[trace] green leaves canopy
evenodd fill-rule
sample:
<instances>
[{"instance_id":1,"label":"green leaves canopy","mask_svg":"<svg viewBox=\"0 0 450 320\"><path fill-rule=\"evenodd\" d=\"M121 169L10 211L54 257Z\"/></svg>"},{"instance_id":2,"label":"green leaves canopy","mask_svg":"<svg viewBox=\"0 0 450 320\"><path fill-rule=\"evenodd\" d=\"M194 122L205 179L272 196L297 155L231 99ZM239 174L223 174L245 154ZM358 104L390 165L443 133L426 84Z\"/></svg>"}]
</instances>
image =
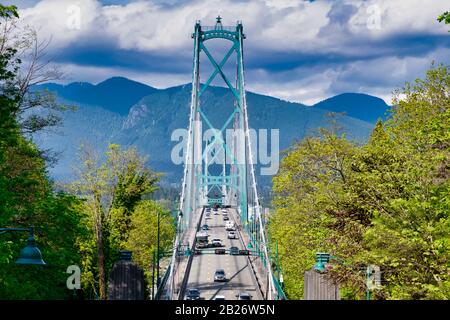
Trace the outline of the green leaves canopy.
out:
<instances>
[{"instance_id":1,"label":"green leaves canopy","mask_svg":"<svg viewBox=\"0 0 450 320\"><path fill-rule=\"evenodd\" d=\"M364 268L369 263L381 266L383 273L383 287L374 294L377 298L400 299L441 299L450 297L449 285L450 281L450 181L450 70L444 66L433 67L424 79L419 79L394 93L392 113L386 123L378 122L367 144L361 147L347 141L345 137L324 131L319 137L308 138L295 146L283 160L279 174L274 180L274 204L276 211L270 223L271 238L278 240L287 293L290 298L302 298L303 272L313 267L315 252L326 251L341 259L334 262L331 275L343 285L344 298L363 298L365 289Z\"/></svg>"}]
</instances>

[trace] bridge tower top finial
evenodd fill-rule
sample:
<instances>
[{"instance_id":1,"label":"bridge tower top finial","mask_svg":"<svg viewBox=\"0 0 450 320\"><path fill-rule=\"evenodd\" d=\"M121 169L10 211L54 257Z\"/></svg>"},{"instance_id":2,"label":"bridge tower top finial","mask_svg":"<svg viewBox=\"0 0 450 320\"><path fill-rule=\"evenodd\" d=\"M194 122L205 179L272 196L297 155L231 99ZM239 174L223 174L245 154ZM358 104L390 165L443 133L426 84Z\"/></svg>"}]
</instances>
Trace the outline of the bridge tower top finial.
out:
<instances>
[{"instance_id":1,"label":"bridge tower top finial","mask_svg":"<svg viewBox=\"0 0 450 320\"><path fill-rule=\"evenodd\" d=\"M221 20L222 20L221 16L219 14L216 19L215 29L218 30L222 30L223 28Z\"/></svg>"}]
</instances>

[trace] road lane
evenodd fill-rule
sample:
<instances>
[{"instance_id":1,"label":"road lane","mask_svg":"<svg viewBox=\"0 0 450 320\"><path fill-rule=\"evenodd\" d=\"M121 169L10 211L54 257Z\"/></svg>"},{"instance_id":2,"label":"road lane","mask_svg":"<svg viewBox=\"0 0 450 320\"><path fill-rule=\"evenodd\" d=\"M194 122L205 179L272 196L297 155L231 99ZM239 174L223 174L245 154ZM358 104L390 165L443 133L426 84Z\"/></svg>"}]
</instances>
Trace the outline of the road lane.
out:
<instances>
[{"instance_id":1,"label":"road lane","mask_svg":"<svg viewBox=\"0 0 450 320\"><path fill-rule=\"evenodd\" d=\"M208 300L212 299L217 295L221 295L225 296L226 300L236 300L236 295L240 292L246 291L252 295L254 300L262 299L252 276L252 271L246 256L218 255L213 253L205 253L194 256L190 274L189 276L187 288L199 288L202 298ZM206 224L211 228L208 232L210 241L215 238L221 239L224 245L222 248L228 249L233 246L243 249L239 239L228 239L228 233L225 229L225 222L220 208L216 216L211 209L210 219L204 213L201 225ZM220 268L224 269L228 282L214 282L214 272ZM234 215L230 213L232 209L228 209L229 213L228 215L231 221ZM237 230L238 238L240 236Z\"/></svg>"}]
</instances>

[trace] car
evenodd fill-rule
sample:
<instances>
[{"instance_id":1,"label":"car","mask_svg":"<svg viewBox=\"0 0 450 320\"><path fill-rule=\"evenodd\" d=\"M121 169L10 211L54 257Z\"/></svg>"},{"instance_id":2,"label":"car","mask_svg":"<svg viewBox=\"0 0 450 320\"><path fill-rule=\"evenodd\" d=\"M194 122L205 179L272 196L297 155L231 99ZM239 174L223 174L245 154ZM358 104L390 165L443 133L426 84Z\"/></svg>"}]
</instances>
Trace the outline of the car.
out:
<instances>
[{"instance_id":1,"label":"car","mask_svg":"<svg viewBox=\"0 0 450 320\"><path fill-rule=\"evenodd\" d=\"M221 301L226 300L225 296L221 295L216 295L213 300L217 300L216 301L220 300Z\"/></svg>"},{"instance_id":2,"label":"car","mask_svg":"<svg viewBox=\"0 0 450 320\"><path fill-rule=\"evenodd\" d=\"M197 242L196 244L196 248L208 248L209 246L209 245L208 241L200 241L202 242Z\"/></svg>"},{"instance_id":3,"label":"car","mask_svg":"<svg viewBox=\"0 0 450 320\"><path fill-rule=\"evenodd\" d=\"M224 269L217 269L214 274L214 282L222 281L226 281L226 277Z\"/></svg>"},{"instance_id":4,"label":"car","mask_svg":"<svg viewBox=\"0 0 450 320\"><path fill-rule=\"evenodd\" d=\"M236 232L234 231L229 231L228 234L228 239L236 239L237 237Z\"/></svg>"},{"instance_id":5,"label":"car","mask_svg":"<svg viewBox=\"0 0 450 320\"><path fill-rule=\"evenodd\" d=\"M230 247L230 255L239 255L239 248L237 247Z\"/></svg>"},{"instance_id":6,"label":"car","mask_svg":"<svg viewBox=\"0 0 450 320\"><path fill-rule=\"evenodd\" d=\"M213 239L212 238L211 245L214 247L222 247L222 240L217 238Z\"/></svg>"},{"instance_id":7,"label":"car","mask_svg":"<svg viewBox=\"0 0 450 320\"><path fill-rule=\"evenodd\" d=\"M225 227L226 231L233 231L237 230L235 228L234 222L232 221L227 221Z\"/></svg>"},{"instance_id":8,"label":"car","mask_svg":"<svg viewBox=\"0 0 450 320\"><path fill-rule=\"evenodd\" d=\"M185 300L200 300L200 293L199 289L195 288L188 288L186 293Z\"/></svg>"},{"instance_id":9,"label":"car","mask_svg":"<svg viewBox=\"0 0 450 320\"><path fill-rule=\"evenodd\" d=\"M224 215L228 213L227 209L222 209L222 214L224 214Z\"/></svg>"},{"instance_id":10,"label":"car","mask_svg":"<svg viewBox=\"0 0 450 320\"><path fill-rule=\"evenodd\" d=\"M226 215L224 215L223 218L224 221L228 221L229 219L230 218Z\"/></svg>"},{"instance_id":11,"label":"car","mask_svg":"<svg viewBox=\"0 0 450 320\"><path fill-rule=\"evenodd\" d=\"M218 215L220 213L216 210L212 211L214 212L214 215Z\"/></svg>"},{"instance_id":12,"label":"car","mask_svg":"<svg viewBox=\"0 0 450 320\"><path fill-rule=\"evenodd\" d=\"M245 292L241 292L235 297L239 298L236 300L251 300L252 296L249 293Z\"/></svg>"},{"instance_id":13,"label":"car","mask_svg":"<svg viewBox=\"0 0 450 320\"><path fill-rule=\"evenodd\" d=\"M205 231L209 230L209 226L206 224L205 224L200 228L204 231Z\"/></svg>"}]
</instances>

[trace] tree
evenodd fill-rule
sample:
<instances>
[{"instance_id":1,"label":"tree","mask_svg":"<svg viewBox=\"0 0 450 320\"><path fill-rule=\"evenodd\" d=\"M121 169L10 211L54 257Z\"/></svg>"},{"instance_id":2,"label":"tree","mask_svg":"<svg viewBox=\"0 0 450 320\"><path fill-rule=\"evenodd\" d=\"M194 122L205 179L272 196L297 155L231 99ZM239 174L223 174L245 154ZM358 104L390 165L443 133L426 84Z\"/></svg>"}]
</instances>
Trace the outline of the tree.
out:
<instances>
[{"instance_id":1,"label":"tree","mask_svg":"<svg viewBox=\"0 0 450 320\"><path fill-rule=\"evenodd\" d=\"M369 250L368 258L383 266L386 283L382 291L387 298L402 299L448 299L450 295L448 266L450 262L450 228L450 202L448 197L450 184L450 70L444 66L434 67L427 72L426 78L407 84L395 93L392 117L384 125L385 133L372 140L364 149L361 174L370 179L370 188L366 191L372 198L373 226L367 231L366 242Z\"/></svg>"},{"instance_id":2,"label":"tree","mask_svg":"<svg viewBox=\"0 0 450 320\"><path fill-rule=\"evenodd\" d=\"M133 259L144 271L149 284L152 276L150 266L153 266L153 256L157 251L157 233L158 215L160 220L160 253L171 249L175 235L174 220L170 212L166 210L160 205L154 201L150 200L144 200L139 203L131 217L131 226L128 239L126 245L128 249L133 251Z\"/></svg>"},{"instance_id":3,"label":"tree","mask_svg":"<svg viewBox=\"0 0 450 320\"><path fill-rule=\"evenodd\" d=\"M446 24L450 24L450 12L447 11L445 12L438 17L437 20L440 22L444 22Z\"/></svg>"},{"instance_id":4,"label":"tree","mask_svg":"<svg viewBox=\"0 0 450 320\"><path fill-rule=\"evenodd\" d=\"M315 252L320 251L333 252L342 256L345 250L351 253L359 249L358 240L361 236L361 230L350 228L351 224L346 222L350 218L339 209L346 196L343 187L349 179L349 167L356 148L342 136L338 137L332 132L322 129L320 137L308 137L293 147L287 156L282 160L279 173L273 180L274 200L275 212L269 223L270 237L278 242L279 254L284 273L286 293L290 299L300 299L303 295L303 272L309 270L314 263Z\"/></svg>"},{"instance_id":5,"label":"tree","mask_svg":"<svg viewBox=\"0 0 450 320\"><path fill-rule=\"evenodd\" d=\"M7 44L0 39L0 121L0 142L4 145L9 142L17 136L15 134L18 127L14 115L18 108L17 101L18 103L19 97L18 90L11 85L17 75L21 60L16 57L17 49ZM2 27L7 21L18 17L17 8L14 6L6 6L0 5L0 23Z\"/></svg>"},{"instance_id":6,"label":"tree","mask_svg":"<svg viewBox=\"0 0 450 320\"><path fill-rule=\"evenodd\" d=\"M92 233L92 237L82 244L82 249L85 254L84 264L87 282L92 285L91 289L96 292L96 285L98 281L98 291L101 299L106 299L107 275L115 259L117 251L123 248L128 238L131 225L131 214L145 193L153 192L154 188L159 176L145 166L146 159L139 156L135 148L131 148L127 150L121 150L120 146L111 144L106 155L106 160L102 161L99 155L93 149L83 145L80 150L80 161L81 165L77 172L78 180L71 186L85 201L85 208L88 214L85 222ZM95 250L94 258L90 255ZM95 262L97 269L92 269ZM97 281L95 276L98 272Z\"/></svg>"},{"instance_id":7,"label":"tree","mask_svg":"<svg viewBox=\"0 0 450 320\"><path fill-rule=\"evenodd\" d=\"M382 299L448 299L450 295L450 275L448 271L450 260L450 200L449 195L450 185L450 69L441 65L428 71L425 79L419 79L394 92L392 113L387 121L377 123L366 145L356 146L333 133L314 138L308 138L295 146L283 160L279 174L274 179L275 213L270 223L271 238L279 241L281 263L285 272L285 284L289 297L300 298L302 294L302 279L304 270L311 268L315 251L326 251L339 258L332 263L328 273L344 287L346 297L362 298L366 289L363 269L369 264L375 264L381 267L383 274L383 286L375 292L375 297Z\"/></svg>"},{"instance_id":8,"label":"tree","mask_svg":"<svg viewBox=\"0 0 450 320\"><path fill-rule=\"evenodd\" d=\"M52 81L59 80L63 77L63 73L55 66L50 63L46 56L50 39L44 40L39 39L37 32L31 26L20 27L17 23L18 14L15 6L2 6L2 11L0 27L0 53L6 57L13 55L15 60L7 59L11 65L9 71L15 74L2 84L2 89L7 91L14 92L15 107L12 113L18 123L22 133L29 134L35 133L42 130L54 127L61 124L61 119L60 112L75 108L57 102L55 95L47 90L37 90L35 86L42 83Z\"/></svg>"},{"instance_id":9,"label":"tree","mask_svg":"<svg viewBox=\"0 0 450 320\"><path fill-rule=\"evenodd\" d=\"M0 299L62 299L67 297L68 292L65 286L67 265L79 264L80 260L76 244L79 236L83 234L84 229L79 223L80 218L79 201L72 196L62 193L54 193L47 177L45 163L35 145L21 133L16 116L19 109L21 93L18 87L13 85L17 79L21 61L17 56L18 48L6 43L0 36L0 227L29 227L34 225L37 229L36 240L47 264L45 268L34 266L18 266L14 263L20 251L26 245L26 235L4 234L0 236ZM1 27L18 17L16 6L0 6Z\"/></svg>"}]
</instances>

